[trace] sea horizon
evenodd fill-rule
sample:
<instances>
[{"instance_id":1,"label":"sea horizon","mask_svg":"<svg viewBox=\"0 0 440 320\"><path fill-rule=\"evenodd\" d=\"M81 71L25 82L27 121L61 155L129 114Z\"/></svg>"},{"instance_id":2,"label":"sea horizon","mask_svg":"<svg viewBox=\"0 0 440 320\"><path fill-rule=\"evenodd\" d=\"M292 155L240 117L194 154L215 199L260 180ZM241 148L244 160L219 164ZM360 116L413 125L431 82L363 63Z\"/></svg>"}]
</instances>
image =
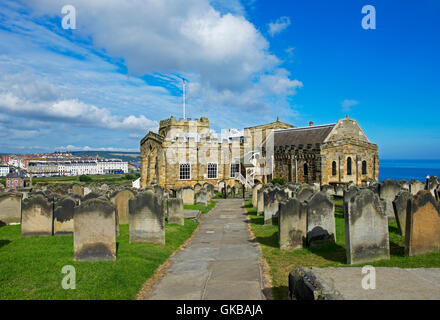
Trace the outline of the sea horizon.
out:
<instances>
[{"instance_id":1,"label":"sea horizon","mask_svg":"<svg viewBox=\"0 0 440 320\"><path fill-rule=\"evenodd\" d=\"M386 179L403 180L409 181L415 179L424 182L426 182L427 175L432 176L436 176L440 177L440 159L379 159L379 182Z\"/></svg>"}]
</instances>

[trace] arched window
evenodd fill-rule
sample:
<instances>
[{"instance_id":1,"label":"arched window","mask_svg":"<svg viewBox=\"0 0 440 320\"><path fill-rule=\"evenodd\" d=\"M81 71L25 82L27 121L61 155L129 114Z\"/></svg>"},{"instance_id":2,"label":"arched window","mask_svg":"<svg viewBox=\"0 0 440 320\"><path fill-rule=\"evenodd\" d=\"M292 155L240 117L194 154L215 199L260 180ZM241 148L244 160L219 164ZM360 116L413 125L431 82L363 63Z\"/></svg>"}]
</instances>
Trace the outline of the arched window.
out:
<instances>
[{"instance_id":1,"label":"arched window","mask_svg":"<svg viewBox=\"0 0 440 320\"><path fill-rule=\"evenodd\" d=\"M304 167L304 176L308 176L308 166L305 162Z\"/></svg>"},{"instance_id":2,"label":"arched window","mask_svg":"<svg viewBox=\"0 0 440 320\"><path fill-rule=\"evenodd\" d=\"M336 161L333 161L332 164L332 175L335 176L337 175L337 166Z\"/></svg>"},{"instance_id":3,"label":"arched window","mask_svg":"<svg viewBox=\"0 0 440 320\"><path fill-rule=\"evenodd\" d=\"M347 175L351 175L352 173L352 161L351 157L348 157L347 160Z\"/></svg>"},{"instance_id":4,"label":"arched window","mask_svg":"<svg viewBox=\"0 0 440 320\"><path fill-rule=\"evenodd\" d=\"M362 174L365 175L367 174L367 163L364 159L364 161L362 161Z\"/></svg>"}]
</instances>

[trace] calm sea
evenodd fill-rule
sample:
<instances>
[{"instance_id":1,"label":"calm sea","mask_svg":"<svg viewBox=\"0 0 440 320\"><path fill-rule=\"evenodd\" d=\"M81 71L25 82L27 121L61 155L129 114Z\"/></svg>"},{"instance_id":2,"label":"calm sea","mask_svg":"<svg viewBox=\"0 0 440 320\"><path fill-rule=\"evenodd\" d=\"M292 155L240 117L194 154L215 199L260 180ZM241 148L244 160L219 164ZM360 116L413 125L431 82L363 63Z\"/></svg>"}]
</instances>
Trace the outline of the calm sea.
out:
<instances>
[{"instance_id":1,"label":"calm sea","mask_svg":"<svg viewBox=\"0 0 440 320\"><path fill-rule=\"evenodd\" d=\"M414 179L424 182L426 182L426 177L427 175L440 177L440 160L402 160L380 159L379 176L379 181L387 179L401 180L403 179L408 181Z\"/></svg>"}]
</instances>

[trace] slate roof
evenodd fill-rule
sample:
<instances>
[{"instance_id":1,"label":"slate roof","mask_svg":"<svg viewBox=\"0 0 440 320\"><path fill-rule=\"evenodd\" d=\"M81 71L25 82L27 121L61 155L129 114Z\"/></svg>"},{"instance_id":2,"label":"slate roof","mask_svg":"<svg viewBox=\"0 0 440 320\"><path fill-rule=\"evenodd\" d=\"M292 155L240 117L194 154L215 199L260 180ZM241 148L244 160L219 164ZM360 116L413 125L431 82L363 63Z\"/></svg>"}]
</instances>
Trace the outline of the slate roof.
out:
<instances>
[{"instance_id":1,"label":"slate roof","mask_svg":"<svg viewBox=\"0 0 440 320\"><path fill-rule=\"evenodd\" d=\"M305 148L310 144L314 147L318 144L322 144L336 124L331 124L327 125L323 125L307 127L288 129L281 129L273 131L274 137L274 146L277 147L286 146L290 146L294 145L297 149L301 144Z\"/></svg>"},{"instance_id":2,"label":"slate roof","mask_svg":"<svg viewBox=\"0 0 440 320\"><path fill-rule=\"evenodd\" d=\"M7 176L6 174L6 178L22 178L15 172L11 172L13 173L9 173Z\"/></svg>"}]
</instances>

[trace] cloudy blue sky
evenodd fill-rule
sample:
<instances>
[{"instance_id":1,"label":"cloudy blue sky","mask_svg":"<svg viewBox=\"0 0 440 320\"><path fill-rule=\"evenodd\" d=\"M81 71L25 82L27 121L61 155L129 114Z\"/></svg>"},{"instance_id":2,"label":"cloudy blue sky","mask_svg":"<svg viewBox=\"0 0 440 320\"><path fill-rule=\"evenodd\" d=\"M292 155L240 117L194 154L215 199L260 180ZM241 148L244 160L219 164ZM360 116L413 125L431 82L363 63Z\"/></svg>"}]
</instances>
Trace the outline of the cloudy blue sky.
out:
<instances>
[{"instance_id":1,"label":"cloudy blue sky","mask_svg":"<svg viewBox=\"0 0 440 320\"><path fill-rule=\"evenodd\" d=\"M179 75L189 80L188 117L208 116L215 131L225 128L241 128L280 119L297 126L305 126L311 119L317 124L333 123L347 114L358 121L372 142L378 143L381 158L401 158L440 159L440 78L440 2L435 0L407 1L337 0L333 1L195 0L2 0L0 4L0 152L49 152L57 149L84 150L115 150L138 151L140 139L150 130L157 129L159 120L172 116L182 117L182 91ZM76 30L63 30L61 8L69 3L76 8ZM361 25L363 5L376 6L376 30L364 30Z\"/></svg>"}]
</instances>

